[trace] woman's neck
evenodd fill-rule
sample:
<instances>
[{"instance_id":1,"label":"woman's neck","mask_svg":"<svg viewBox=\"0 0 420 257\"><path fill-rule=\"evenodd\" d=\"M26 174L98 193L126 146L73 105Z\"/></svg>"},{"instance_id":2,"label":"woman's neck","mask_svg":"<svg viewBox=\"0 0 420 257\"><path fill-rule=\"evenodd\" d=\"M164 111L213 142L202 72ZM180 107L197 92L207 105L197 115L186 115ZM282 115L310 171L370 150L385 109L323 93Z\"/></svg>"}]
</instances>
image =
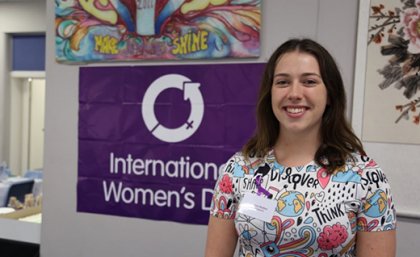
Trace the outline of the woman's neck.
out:
<instances>
[{"instance_id":1,"label":"woman's neck","mask_svg":"<svg viewBox=\"0 0 420 257\"><path fill-rule=\"evenodd\" d=\"M318 135L302 134L304 135L288 135L280 133L279 137L276 143L273 148L274 152L277 162L285 166L301 166L309 163L314 160L315 154L319 147L321 143L320 136Z\"/></svg>"}]
</instances>

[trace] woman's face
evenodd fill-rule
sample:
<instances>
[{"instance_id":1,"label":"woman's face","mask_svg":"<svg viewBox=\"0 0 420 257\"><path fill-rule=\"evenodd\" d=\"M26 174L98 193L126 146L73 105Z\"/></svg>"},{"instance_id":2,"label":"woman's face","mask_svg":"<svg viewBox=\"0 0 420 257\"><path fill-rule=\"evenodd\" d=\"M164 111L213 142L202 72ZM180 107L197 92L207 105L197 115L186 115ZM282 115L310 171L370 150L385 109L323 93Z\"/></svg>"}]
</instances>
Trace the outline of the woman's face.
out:
<instances>
[{"instance_id":1,"label":"woman's face","mask_svg":"<svg viewBox=\"0 0 420 257\"><path fill-rule=\"evenodd\" d=\"M280 129L281 133L293 134L310 133L318 135L321 127L322 119L328 100L327 89L323 82L320 72L319 65L315 57L310 54L302 52L294 51L282 55L278 61L274 73L274 77L271 92L272 108L275 115L280 124Z\"/></svg>"}]
</instances>

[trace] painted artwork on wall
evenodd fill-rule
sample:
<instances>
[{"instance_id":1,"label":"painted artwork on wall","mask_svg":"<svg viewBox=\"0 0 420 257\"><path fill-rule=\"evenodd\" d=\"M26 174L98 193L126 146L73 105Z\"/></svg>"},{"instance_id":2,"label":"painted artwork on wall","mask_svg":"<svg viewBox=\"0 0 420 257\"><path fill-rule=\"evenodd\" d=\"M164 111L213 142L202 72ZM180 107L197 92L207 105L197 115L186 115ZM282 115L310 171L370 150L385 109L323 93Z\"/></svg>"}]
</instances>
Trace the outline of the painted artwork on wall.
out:
<instances>
[{"instance_id":1,"label":"painted artwork on wall","mask_svg":"<svg viewBox=\"0 0 420 257\"><path fill-rule=\"evenodd\" d=\"M369 19L365 90L362 137L364 141L420 144L420 21L420 0L371 0Z\"/></svg>"},{"instance_id":2,"label":"painted artwork on wall","mask_svg":"<svg viewBox=\"0 0 420 257\"><path fill-rule=\"evenodd\" d=\"M201 59L226 58L243 58L258 57L260 53L260 24L261 0L115 0L55 0L56 60L63 63L103 62L108 61L163 60Z\"/></svg>"}]
</instances>

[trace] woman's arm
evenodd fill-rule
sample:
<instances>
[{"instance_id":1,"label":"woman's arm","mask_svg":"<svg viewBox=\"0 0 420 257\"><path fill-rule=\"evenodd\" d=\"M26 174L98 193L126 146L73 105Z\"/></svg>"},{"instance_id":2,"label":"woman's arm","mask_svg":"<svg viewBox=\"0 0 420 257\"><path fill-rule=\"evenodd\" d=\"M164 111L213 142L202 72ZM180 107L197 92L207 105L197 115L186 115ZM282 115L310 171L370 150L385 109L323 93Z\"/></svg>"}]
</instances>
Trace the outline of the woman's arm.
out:
<instances>
[{"instance_id":1,"label":"woman's arm","mask_svg":"<svg viewBox=\"0 0 420 257\"><path fill-rule=\"evenodd\" d=\"M371 232L357 232L356 239L356 257L396 257L396 230L389 230L391 231Z\"/></svg>"},{"instance_id":2,"label":"woman's arm","mask_svg":"<svg viewBox=\"0 0 420 257\"><path fill-rule=\"evenodd\" d=\"M205 257L232 257L235 251L236 246L238 237L235 228L234 223L234 219L228 219L218 218L210 216L208 227L207 238L205 253Z\"/></svg>"}]
</instances>

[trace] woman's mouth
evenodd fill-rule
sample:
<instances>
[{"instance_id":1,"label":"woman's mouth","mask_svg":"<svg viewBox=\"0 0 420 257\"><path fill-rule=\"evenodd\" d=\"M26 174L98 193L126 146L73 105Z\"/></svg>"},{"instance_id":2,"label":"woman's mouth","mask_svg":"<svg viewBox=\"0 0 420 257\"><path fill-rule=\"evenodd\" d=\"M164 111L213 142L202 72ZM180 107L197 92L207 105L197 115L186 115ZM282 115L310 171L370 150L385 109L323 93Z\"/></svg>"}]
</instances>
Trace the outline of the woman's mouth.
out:
<instances>
[{"instance_id":1,"label":"woman's mouth","mask_svg":"<svg viewBox=\"0 0 420 257\"><path fill-rule=\"evenodd\" d=\"M285 107L286 112L293 114L298 114L302 113L307 109L304 107Z\"/></svg>"}]
</instances>

